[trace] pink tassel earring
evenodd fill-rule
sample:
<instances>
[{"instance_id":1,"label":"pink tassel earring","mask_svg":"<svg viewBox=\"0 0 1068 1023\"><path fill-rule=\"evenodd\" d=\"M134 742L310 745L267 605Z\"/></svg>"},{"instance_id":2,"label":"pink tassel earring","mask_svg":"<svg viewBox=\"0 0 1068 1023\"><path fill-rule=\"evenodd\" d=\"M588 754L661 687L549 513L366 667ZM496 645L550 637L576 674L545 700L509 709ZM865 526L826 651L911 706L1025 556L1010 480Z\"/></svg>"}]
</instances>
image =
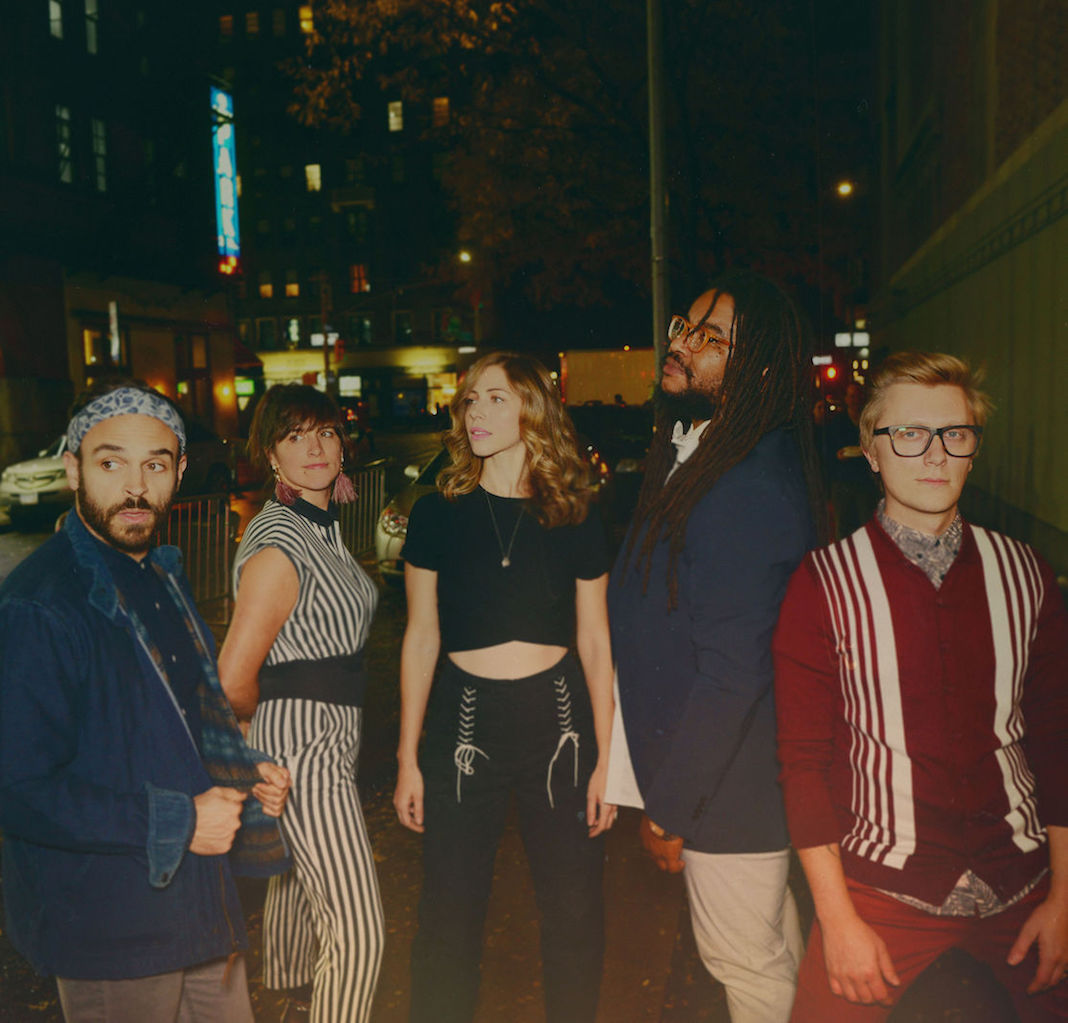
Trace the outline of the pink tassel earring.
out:
<instances>
[{"instance_id":1,"label":"pink tassel earring","mask_svg":"<svg viewBox=\"0 0 1068 1023\"><path fill-rule=\"evenodd\" d=\"M345 474L343 469L336 478L333 491L333 500L339 504L345 504L355 502L357 495L354 485L350 477Z\"/></svg>"},{"instance_id":2,"label":"pink tassel earring","mask_svg":"<svg viewBox=\"0 0 1068 1023\"><path fill-rule=\"evenodd\" d=\"M276 499L281 503L287 506L293 506L300 496L300 492L289 485L282 480L277 466L272 466L276 480L275 493Z\"/></svg>"}]
</instances>

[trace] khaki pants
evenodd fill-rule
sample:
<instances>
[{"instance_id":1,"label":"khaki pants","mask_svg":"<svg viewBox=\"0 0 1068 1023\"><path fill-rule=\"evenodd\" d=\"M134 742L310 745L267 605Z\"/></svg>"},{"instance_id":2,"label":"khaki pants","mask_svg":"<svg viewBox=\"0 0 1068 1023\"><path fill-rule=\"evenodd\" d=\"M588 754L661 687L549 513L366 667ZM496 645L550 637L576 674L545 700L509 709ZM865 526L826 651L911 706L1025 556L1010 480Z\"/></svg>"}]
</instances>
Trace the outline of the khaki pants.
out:
<instances>
[{"instance_id":1,"label":"khaki pants","mask_svg":"<svg viewBox=\"0 0 1068 1023\"><path fill-rule=\"evenodd\" d=\"M704 964L711 975L724 985L732 1023L785 1023L789 1019L803 947L798 912L787 882L789 850L749 854L707 854L684 849L685 877L696 944Z\"/></svg>"}]
</instances>

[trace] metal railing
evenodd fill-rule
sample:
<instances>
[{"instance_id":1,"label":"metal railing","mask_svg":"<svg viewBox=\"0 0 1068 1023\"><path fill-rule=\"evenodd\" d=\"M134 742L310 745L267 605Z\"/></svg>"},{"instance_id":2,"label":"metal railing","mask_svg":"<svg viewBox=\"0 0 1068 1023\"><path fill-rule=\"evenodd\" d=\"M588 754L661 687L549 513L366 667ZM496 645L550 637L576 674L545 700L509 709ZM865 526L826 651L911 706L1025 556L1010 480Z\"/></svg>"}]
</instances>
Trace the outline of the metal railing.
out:
<instances>
[{"instance_id":1,"label":"metal railing","mask_svg":"<svg viewBox=\"0 0 1068 1023\"><path fill-rule=\"evenodd\" d=\"M231 610L230 581L239 517L231 508L229 494L214 494L187 498L174 502L168 522L157 532L157 543L176 545L182 550L185 571L190 581L198 608L209 623L225 625L229 622ZM386 472L389 462L382 459L361 467L353 474L358 499L352 503L341 506L339 524L344 544L357 557L373 549L375 527L379 514L386 503Z\"/></svg>"},{"instance_id":2,"label":"metal railing","mask_svg":"<svg viewBox=\"0 0 1068 1023\"><path fill-rule=\"evenodd\" d=\"M353 476L357 495L356 501L341 506L339 524L343 541L352 554L357 557L373 548L375 526L378 518L387 501L386 486L386 471L390 460L380 459L360 467Z\"/></svg>"},{"instance_id":3,"label":"metal railing","mask_svg":"<svg viewBox=\"0 0 1068 1023\"><path fill-rule=\"evenodd\" d=\"M189 579L198 608L206 620L213 623L228 623L230 613L230 573L235 542L237 515L231 511L229 495L224 493L185 498L174 502L168 522L157 533L159 543L176 545L182 551L185 571Z\"/></svg>"}]
</instances>

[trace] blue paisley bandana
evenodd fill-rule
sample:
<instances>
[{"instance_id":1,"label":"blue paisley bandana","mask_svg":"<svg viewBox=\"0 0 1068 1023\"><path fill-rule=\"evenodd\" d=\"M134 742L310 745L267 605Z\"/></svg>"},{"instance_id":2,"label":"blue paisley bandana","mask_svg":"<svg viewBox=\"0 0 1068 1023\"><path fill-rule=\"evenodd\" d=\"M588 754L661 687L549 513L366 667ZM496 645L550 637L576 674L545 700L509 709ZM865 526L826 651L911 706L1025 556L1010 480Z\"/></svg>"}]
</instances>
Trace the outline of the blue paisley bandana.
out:
<instances>
[{"instance_id":1,"label":"blue paisley bandana","mask_svg":"<svg viewBox=\"0 0 1068 1023\"><path fill-rule=\"evenodd\" d=\"M103 421L119 415L130 414L146 415L157 419L173 431L179 442L179 453L184 453L186 445L185 429L181 417L172 405L157 393L133 387L121 387L95 398L73 417L67 429L67 446L70 451L77 452L86 433L94 426Z\"/></svg>"}]
</instances>

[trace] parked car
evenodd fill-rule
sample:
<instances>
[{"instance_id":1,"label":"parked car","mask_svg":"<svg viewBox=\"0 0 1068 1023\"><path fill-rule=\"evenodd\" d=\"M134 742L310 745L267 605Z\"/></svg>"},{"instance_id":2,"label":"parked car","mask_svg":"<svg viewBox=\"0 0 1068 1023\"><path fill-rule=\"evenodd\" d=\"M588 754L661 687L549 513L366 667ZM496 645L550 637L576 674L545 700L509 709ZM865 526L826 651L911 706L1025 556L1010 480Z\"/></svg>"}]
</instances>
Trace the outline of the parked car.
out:
<instances>
[{"instance_id":1,"label":"parked car","mask_svg":"<svg viewBox=\"0 0 1068 1023\"><path fill-rule=\"evenodd\" d=\"M6 512L14 526L19 526L34 517L44 518L48 516L55 518L70 506L74 496L68 485L62 455L66 448L65 433L38 453L37 457L10 465L0 475L0 510Z\"/></svg>"},{"instance_id":2,"label":"parked car","mask_svg":"<svg viewBox=\"0 0 1068 1023\"><path fill-rule=\"evenodd\" d=\"M434 490L437 475L448 463L449 455L444 446L431 460L422 466L410 465L405 468L405 475L410 482L391 498L377 520L375 532L375 552L379 569L386 581L398 581L403 578L404 563L400 553L405 541L408 521L412 508L419 497Z\"/></svg>"},{"instance_id":3,"label":"parked car","mask_svg":"<svg viewBox=\"0 0 1068 1023\"><path fill-rule=\"evenodd\" d=\"M6 511L13 526L18 528L46 520L53 520L73 504L73 494L68 485L62 457L67 448L65 433L32 459L9 465L0 476L0 511ZM188 420L186 424L187 440L187 467L180 487L179 496L210 493L229 493L234 479L234 446L198 422Z\"/></svg>"}]
</instances>

